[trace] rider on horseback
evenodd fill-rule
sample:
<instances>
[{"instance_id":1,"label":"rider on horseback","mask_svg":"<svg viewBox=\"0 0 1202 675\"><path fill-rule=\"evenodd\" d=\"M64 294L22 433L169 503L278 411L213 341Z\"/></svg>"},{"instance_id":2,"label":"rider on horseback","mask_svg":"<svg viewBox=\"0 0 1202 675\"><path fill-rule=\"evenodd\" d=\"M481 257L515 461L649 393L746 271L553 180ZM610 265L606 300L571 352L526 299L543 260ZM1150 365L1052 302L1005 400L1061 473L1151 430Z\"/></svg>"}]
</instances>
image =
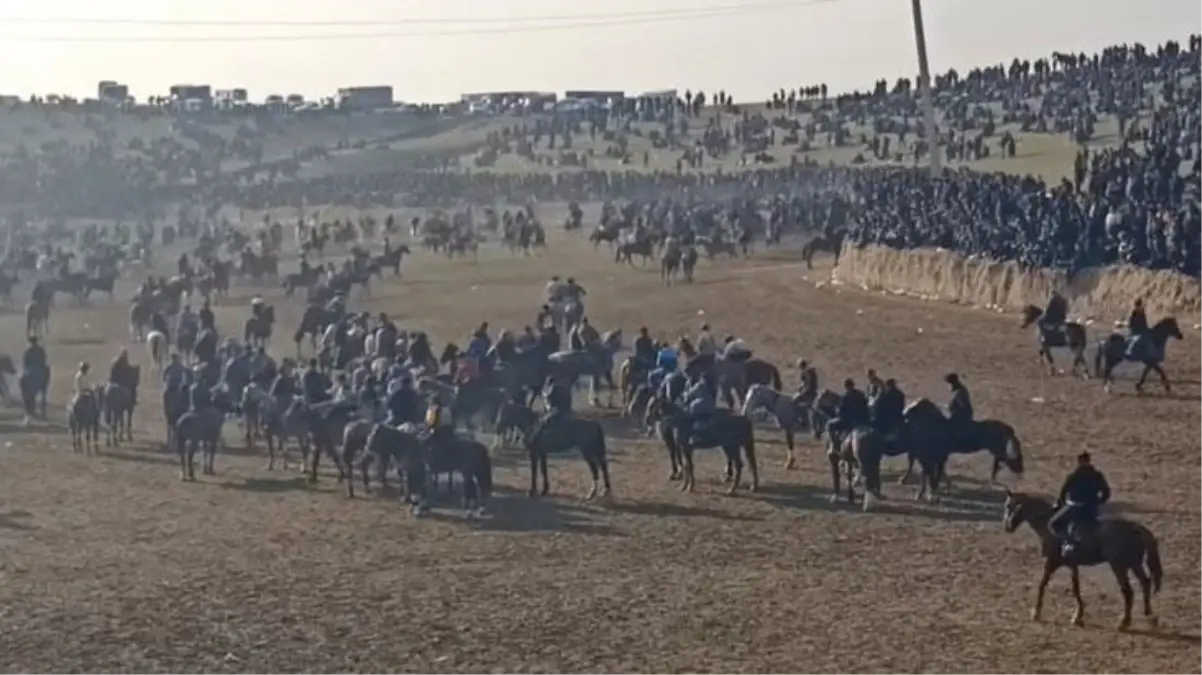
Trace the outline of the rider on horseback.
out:
<instances>
[{"instance_id":1,"label":"rider on horseback","mask_svg":"<svg viewBox=\"0 0 1202 675\"><path fill-rule=\"evenodd\" d=\"M826 430L830 438L831 447L837 447L843 434L859 427L871 425L871 415L867 398L861 390L857 389L853 380L849 378L844 381L844 393L840 400L836 416L828 421Z\"/></svg>"},{"instance_id":2,"label":"rider on horseback","mask_svg":"<svg viewBox=\"0 0 1202 675\"><path fill-rule=\"evenodd\" d=\"M958 443L966 438L973 422L974 411L969 392L956 373L950 373L945 376L945 380L951 387L952 397L948 404L948 418L951 426L950 430L953 443Z\"/></svg>"},{"instance_id":3,"label":"rider on horseback","mask_svg":"<svg viewBox=\"0 0 1202 675\"><path fill-rule=\"evenodd\" d=\"M728 335L725 339L722 354L723 358L731 361L744 362L751 358L752 352L745 341L732 335Z\"/></svg>"},{"instance_id":4,"label":"rider on horseback","mask_svg":"<svg viewBox=\"0 0 1202 675\"><path fill-rule=\"evenodd\" d=\"M815 368L804 359L800 359L796 365L799 371L800 383L796 394L793 399L795 407L800 408L811 405L818 392L819 384L818 375Z\"/></svg>"},{"instance_id":5,"label":"rider on horseback","mask_svg":"<svg viewBox=\"0 0 1202 675\"><path fill-rule=\"evenodd\" d=\"M884 383L874 369L870 368L866 374L867 385L866 386L866 394L870 402L875 400L884 388Z\"/></svg>"},{"instance_id":6,"label":"rider on horseback","mask_svg":"<svg viewBox=\"0 0 1202 675\"><path fill-rule=\"evenodd\" d=\"M686 439L696 439L705 429L716 411L717 389L709 374L700 374L691 379L683 397L685 410L687 414L686 420L689 428L685 435Z\"/></svg>"},{"instance_id":7,"label":"rider on horseback","mask_svg":"<svg viewBox=\"0 0 1202 675\"><path fill-rule=\"evenodd\" d=\"M531 443L535 442L549 430L553 430L571 419L572 411L572 396L571 389L567 382L554 377L548 384L543 393L543 397L547 407L547 413L540 422L538 428L531 437Z\"/></svg>"},{"instance_id":8,"label":"rider on horseback","mask_svg":"<svg viewBox=\"0 0 1202 675\"><path fill-rule=\"evenodd\" d=\"M393 390L387 399L388 418L386 423L390 426L397 427L405 423L420 424L423 418L423 414L420 397L412 386L411 378L406 374L401 378L400 385Z\"/></svg>"},{"instance_id":9,"label":"rider on horseback","mask_svg":"<svg viewBox=\"0 0 1202 675\"><path fill-rule=\"evenodd\" d=\"M1141 299L1136 299L1133 307L1128 319L1127 324L1128 333L1132 337L1143 335L1147 333L1149 329L1148 322L1144 307Z\"/></svg>"},{"instance_id":10,"label":"rider on horseback","mask_svg":"<svg viewBox=\"0 0 1202 675\"><path fill-rule=\"evenodd\" d=\"M126 349L122 348L112 362L110 367L109 382L130 389L131 395L134 394L133 383L133 368L129 362L128 354Z\"/></svg>"},{"instance_id":11,"label":"rider on horseback","mask_svg":"<svg viewBox=\"0 0 1202 675\"><path fill-rule=\"evenodd\" d=\"M1078 457L1078 465L1067 477L1060 491L1056 507L1056 513L1048 520L1048 530L1056 537L1063 540L1062 556L1069 559L1075 552L1075 546L1088 543L1083 530L1093 531L1097 526L1100 507L1110 500L1111 494L1110 486L1102 473L1093 466L1089 452L1083 452Z\"/></svg>"},{"instance_id":12,"label":"rider on horseback","mask_svg":"<svg viewBox=\"0 0 1202 675\"><path fill-rule=\"evenodd\" d=\"M892 377L883 382L879 391L870 403L870 415L873 428L883 436L888 444L894 440L902 422L905 405L905 395L897 386L896 382Z\"/></svg>"},{"instance_id":13,"label":"rider on horseback","mask_svg":"<svg viewBox=\"0 0 1202 675\"><path fill-rule=\"evenodd\" d=\"M600 343L600 336L596 329L590 325L587 317L583 317L578 325L572 328L569 334L569 346L572 351L584 351L593 349Z\"/></svg>"},{"instance_id":14,"label":"rider on horseback","mask_svg":"<svg viewBox=\"0 0 1202 675\"><path fill-rule=\"evenodd\" d=\"M632 366L639 371L644 372L650 371L655 365L657 354L654 341L651 339L647 326L641 326L633 345L633 359Z\"/></svg>"},{"instance_id":15,"label":"rider on horseback","mask_svg":"<svg viewBox=\"0 0 1202 675\"><path fill-rule=\"evenodd\" d=\"M1058 291L1053 290L1043 315L1039 321L1041 327L1048 335L1060 335L1064 328L1068 312L1068 302Z\"/></svg>"},{"instance_id":16,"label":"rider on horseback","mask_svg":"<svg viewBox=\"0 0 1202 675\"><path fill-rule=\"evenodd\" d=\"M210 407L212 403L211 396L211 391L204 372L207 366L201 364L194 367L193 371L194 375L192 384L189 388L188 393L190 410L193 412L198 412Z\"/></svg>"},{"instance_id":17,"label":"rider on horseback","mask_svg":"<svg viewBox=\"0 0 1202 675\"><path fill-rule=\"evenodd\" d=\"M329 386L328 379L319 371L317 358L311 358L307 369L302 377L302 391L306 404L311 406L329 400Z\"/></svg>"},{"instance_id":18,"label":"rider on horseback","mask_svg":"<svg viewBox=\"0 0 1202 675\"><path fill-rule=\"evenodd\" d=\"M678 359L676 351L668 345L663 345L655 357L654 364L655 368L649 371L647 381L648 386L653 393L657 392L665 377L670 374L676 372L678 363Z\"/></svg>"}]
</instances>

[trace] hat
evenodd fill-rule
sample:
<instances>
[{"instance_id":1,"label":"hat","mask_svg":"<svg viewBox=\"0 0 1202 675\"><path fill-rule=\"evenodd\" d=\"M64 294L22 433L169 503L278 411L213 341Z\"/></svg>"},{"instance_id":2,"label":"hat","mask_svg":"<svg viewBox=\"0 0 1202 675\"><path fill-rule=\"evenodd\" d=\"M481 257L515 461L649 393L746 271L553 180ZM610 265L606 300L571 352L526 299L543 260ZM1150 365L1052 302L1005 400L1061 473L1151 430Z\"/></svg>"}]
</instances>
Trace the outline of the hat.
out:
<instances>
[{"instance_id":1,"label":"hat","mask_svg":"<svg viewBox=\"0 0 1202 675\"><path fill-rule=\"evenodd\" d=\"M1091 456L1089 452L1083 452L1078 455L1078 461L1082 463L1089 463L1091 460Z\"/></svg>"},{"instance_id":2,"label":"hat","mask_svg":"<svg viewBox=\"0 0 1202 675\"><path fill-rule=\"evenodd\" d=\"M946 383L953 384L957 384L961 381L957 373L948 373L944 379Z\"/></svg>"}]
</instances>

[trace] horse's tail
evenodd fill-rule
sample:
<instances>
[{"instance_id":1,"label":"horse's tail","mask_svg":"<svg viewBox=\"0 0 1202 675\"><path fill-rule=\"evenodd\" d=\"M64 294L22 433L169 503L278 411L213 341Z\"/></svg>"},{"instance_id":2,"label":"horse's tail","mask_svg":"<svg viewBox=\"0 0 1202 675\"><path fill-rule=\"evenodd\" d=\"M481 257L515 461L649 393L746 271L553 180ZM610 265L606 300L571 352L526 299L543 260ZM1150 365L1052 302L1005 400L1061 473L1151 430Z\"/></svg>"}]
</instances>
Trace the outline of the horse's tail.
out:
<instances>
[{"instance_id":1,"label":"horse's tail","mask_svg":"<svg viewBox=\"0 0 1202 675\"><path fill-rule=\"evenodd\" d=\"M1158 542L1155 536L1148 530L1144 528L1142 534L1144 540L1146 560L1151 577L1153 593L1160 592L1163 578L1163 569L1160 555Z\"/></svg>"},{"instance_id":2,"label":"horse's tail","mask_svg":"<svg viewBox=\"0 0 1202 675\"><path fill-rule=\"evenodd\" d=\"M782 391L783 385L779 369L773 365L770 371L773 388L778 391Z\"/></svg>"}]
</instances>

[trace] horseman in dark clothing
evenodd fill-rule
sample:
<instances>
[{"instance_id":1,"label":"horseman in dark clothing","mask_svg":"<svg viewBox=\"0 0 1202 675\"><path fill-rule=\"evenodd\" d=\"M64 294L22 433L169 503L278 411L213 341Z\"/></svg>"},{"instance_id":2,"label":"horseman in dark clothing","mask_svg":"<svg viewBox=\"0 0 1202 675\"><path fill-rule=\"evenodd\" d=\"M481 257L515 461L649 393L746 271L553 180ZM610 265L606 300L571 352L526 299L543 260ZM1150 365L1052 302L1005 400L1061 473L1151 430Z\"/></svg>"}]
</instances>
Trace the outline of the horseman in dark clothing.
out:
<instances>
[{"instance_id":1,"label":"horseman in dark clothing","mask_svg":"<svg viewBox=\"0 0 1202 675\"><path fill-rule=\"evenodd\" d=\"M111 364L109 378L109 382L123 387L130 390L131 395L136 395L136 390L134 380L134 370L129 361L127 350L122 348Z\"/></svg>"},{"instance_id":2,"label":"horseman in dark clothing","mask_svg":"<svg viewBox=\"0 0 1202 675\"><path fill-rule=\"evenodd\" d=\"M648 328L644 326L639 328L639 333L634 342L633 347L634 365L640 369L640 372L646 372L654 368L656 364L657 350L654 342L649 335Z\"/></svg>"},{"instance_id":3,"label":"horseman in dark clothing","mask_svg":"<svg viewBox=\"0 0 1202 675\"><path fill-rule=\"evenodd\" d=\"M216 331L214 314L211 308L209 300L205 299L198 313L199 322L202 330Z\"/></svg>"},{"instance_id":4,"label":"horseman in dark clothing","mask_svg":"<svg viewBox=\"0 0 1202 675\"><path fill-rule=\"evenodd\" d=\"M182 253L178 259L177 264L177 268L179 276L186 279L192 277L192 271L189 259L187 253Z\"/></svg>"},{"instance_id":5,"label":"horseman in dark clothing","mask_svg":"<svg viewBox=\"0 0 1202 675\"><path fill-rule=\"evenodd\" d=\"M853 380L849 378L844 381L844 393L840 400L837 416L827 422L827 432L831 440L832 447L837 447L843 434L861 426L870 426L871 420L871 415L867 398L861 390L857 389Z\"/></svg>"},{"instance_id":6,"label":"horseman in dark clothing","mask_svg":"<svg viewBox=\"0 0 1202 675\"><path fill-rule=\"evenodd\" d=\"M1078 465L1067 477L1060 491L1057 503L1057 512L1049 519L1048 529L1054 536L1066 540L1061 553L1065 557L1071 557L1077 544L1083 543L1082 529L1092 532L1096 527L1101 506L1108 502L1111 496L1111 489L1103 474L1092 465L1090 454L1086 452L1078 455Z\"/></svg>"},{"instance_id":7,"label":"horseman in dark clothing","mask_svg":"<svg viewBox=\"0 0 1202 675\"><path fill-rule=\"evenodd\" d=\"M905 395L897 386L896 382L892 377L884 381L878 394L872 401L870 408L872 427L888 440L895 435L901 424L905 407Z\"/></svg>"},{"instance_id":8,"label":"horseman in dark clothing","mask_svg":"<svg viewBox=\"0 0 1202 675\"><path fill-rule=\"evenodd\" d=\"M400 385L388 398L387 403L388 416L387 424L394 427L398 427L404 423L420 424L424 416L424 412L419 395L413 389L407 376Z\"/></svg>"},{"instance_id":9,"label":"horseman in dark clothing","mask_svg":"<svg viewBox=\"0 0 1202 675\"><path fill-rule=\"evenodd\" d=\"M541 438L546 432L553 431L560 425L571 419L572 411L572 396L570 386L565 382L557 378L551 381L544 392L544 397L548 410L531 440Z\"/></svg>"},{"instance_id":10,"label":"horseman in dark clothing","mask_svg":"<svg viewBox=\"0 0 1202 675\"><path fill-rule=\"evenodd\" d=\"M815 368L802 358L797 364L799 372L800 383L796 394L793 399L795 407L799 409L810 406L813 402L818 392L819 384L819 379Z\"/></svg>"},{"instance_id":11,"label":"horseman in dark clothing","mask_svg":"<svg viewBox=\"0 0 1202 675\"><path fill-rule=\"evenodd\" d=\"M1127 325L1129 336L1134 337L1140 336L1146 334L1149 329L1148 322L1144 307L1141 299L1136 299L1134 305L1127 321Z\"/></svg>"},{"instance_id":12,"label":"horseman in dark clothing","mask_svg":"<svg viewBox=\"0 0 1202 675\"><path fill-rule=\"evenodd\" d=\"M1067 300L1056 291L1053 290L1044 313L1039 322L1045 333L1052 335L1060 335L1063 331L1066 320L1067 322L1068 305Z\"/></svg>"},{"instance_id":13,"label":"horseman in dark clothing","mask_svg":"<svg viewBox=\"0 0 1202 675\"><path fill-rule=\"evenodd\" d=\"M152 315L150 319L150 325L152 329L161 333L169 339L170 339L170 330L167 319L161 311L156 310Z\"/></svg>"},{"instance_id":14,"label":"horseman in dark clothing","mask_svg":"<svg viewBox=\"0 0 1202 675\"><path fill-rule=\"evenodd\" d=\"M279 401L286 401L291 399L298 394L296 383L289 370L285 368L281 368L271 384L269 394L275 399Z\"/></svg>"},{"instance_id":15,"label":"horseman in dark clothing","mask_svg":"<svg viewBox=\"0 0 1202 675\"><path fill-rule=\"evenodd\" d=\"M945 380L951 387L952 396L948 404L948 413L951 430L952 441L957 444L964 442L970 435L974 412L970 394L956 373L950 373L945 376Z\"/></svg>"},{"instance_id":16,"label":"horseman in dark clothing","mask_svg":"<svg viewBox=\"0 0 1202 675\"><path fill-rule=\"evenodd\" d=\"M208 378L204 376L207 366L199 365L194 370L194 374L193 382L189 388L188 392L189 402L189 407L192 412L199 412L209 408L212 404L210 387L208 383Z\"/></svg>"},{"instance_id":17,"label":"horseman in dark clothing","mask_svg":"<svg viewBox=\"0 0 1202 675\"><path fill-rule=\"evenodd\" d=\"M309 366L302 377L302 391L306 404L311 405L321 403L329 399L329 384L327 378L318 370L316 357L309 360Z\"/></svg>"},{"instance_id":18,"label":"horseman in dark clothing","mask_svg":"<svg viewBox=\"0 0 1202 675\"><path fill-rule=\"evenodd\" d=\"M517 355L516 341L510 331L504 329L499 336L497 342L490 347L485 357L484 361L491 365L508 363L512 363Z\"/></svg>"},{"instance_id":19,"label":"horseman in dark clothing","mask_svg":"<svg viewBox=\"0 0 1202 675\"><path fill-rule=\"evenodd\" d=\"M41 390L49 377L49 371L48 358L45 350L39 343L37 337L28 337L29 346L24 351L22 359L22 371L18 383L24 407L25 417L25 424L36 415L36 403L37 395Z\"/></svg>"}]
</instances>

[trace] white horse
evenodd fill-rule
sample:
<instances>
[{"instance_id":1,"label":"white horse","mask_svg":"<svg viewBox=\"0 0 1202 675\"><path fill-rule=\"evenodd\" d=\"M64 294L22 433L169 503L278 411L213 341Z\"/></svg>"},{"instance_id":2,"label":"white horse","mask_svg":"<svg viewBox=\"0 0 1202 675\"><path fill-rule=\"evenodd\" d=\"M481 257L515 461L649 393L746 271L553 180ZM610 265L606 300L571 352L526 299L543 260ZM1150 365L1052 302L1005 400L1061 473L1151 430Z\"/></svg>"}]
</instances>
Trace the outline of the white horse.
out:
<instances>
[{"instance_id":1,"label":"white horse","mask_svg":"<svg viewBox=\"0 0 1202 675\"><path fill-rule=\"evenodd\" d=\"M163 373L169 350L167 336L160 331L152 330L146 334L146 343L151 362L158 373Z\"/></svg>"}]
</instances>

